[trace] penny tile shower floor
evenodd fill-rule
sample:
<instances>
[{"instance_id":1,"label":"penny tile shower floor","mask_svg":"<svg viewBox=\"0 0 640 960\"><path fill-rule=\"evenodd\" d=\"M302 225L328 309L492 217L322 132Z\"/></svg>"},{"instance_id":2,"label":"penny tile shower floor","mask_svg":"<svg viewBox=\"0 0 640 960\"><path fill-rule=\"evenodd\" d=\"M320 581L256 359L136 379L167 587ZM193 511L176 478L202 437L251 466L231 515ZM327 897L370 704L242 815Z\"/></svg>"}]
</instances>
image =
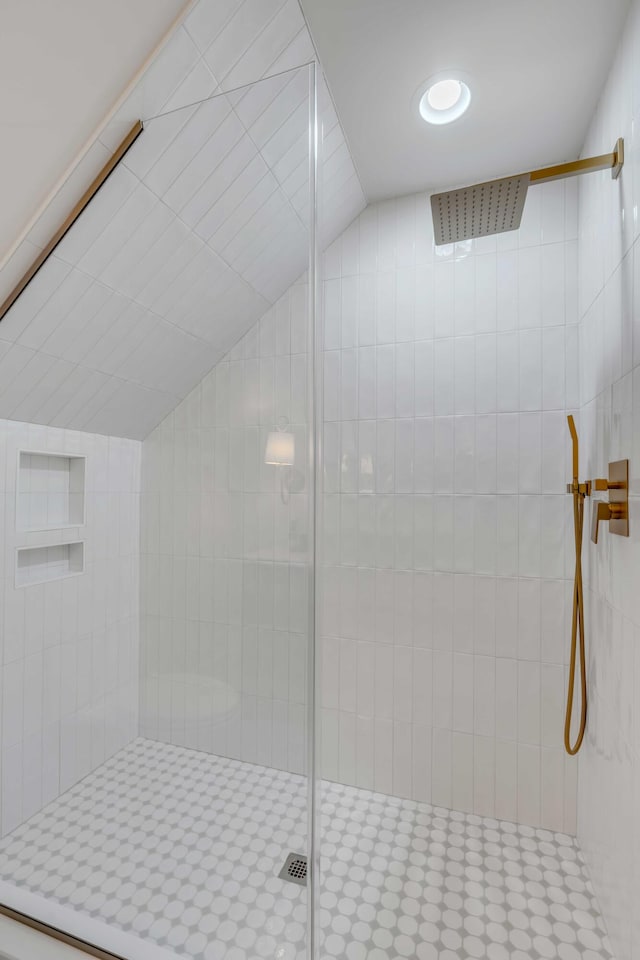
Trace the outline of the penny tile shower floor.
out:
<instances>
[{"instance_id":1,"label":"penny tile shower floor","mask_svg":"<svg viewBox=\"0 0 640 960\"><path fill-rule=\"evenodd\" d=\"M172 954L197 960L303 960L305 953L306 889L276 878L287 853L304 849L306 829L306 783L303 777L139 738L3 840L0 846L0 878L159 945ZM476 957L498 960L605 960L612 956L579 849L571 837L459 813L326 782L322 790L323 877L321 898L322 957L355 960L457 960Z\"/></svg>"}]
</instances>

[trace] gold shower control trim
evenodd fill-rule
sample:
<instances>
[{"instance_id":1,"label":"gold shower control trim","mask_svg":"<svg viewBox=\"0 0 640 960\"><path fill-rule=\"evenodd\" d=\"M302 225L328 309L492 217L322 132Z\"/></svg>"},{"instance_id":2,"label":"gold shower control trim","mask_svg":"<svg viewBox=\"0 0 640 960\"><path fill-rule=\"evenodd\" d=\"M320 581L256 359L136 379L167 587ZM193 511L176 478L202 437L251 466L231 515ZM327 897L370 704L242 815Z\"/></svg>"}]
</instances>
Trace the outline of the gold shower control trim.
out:
<instances>
[{"instance_id":1,"label":"gold shower control trim","mask_svg":"<svg viewBox=\"0 0 640 960\"><path fill-rule=\"evenodd\" d=\"M594 501L592 511L591 540L597 544L598 540L599 525L601 521L609 523L609 529L612 534L629 537L628 500L628 459L609 462L609 479L598 478L591 483L596 491L609 491L609 501Z\"/></svg>"},{"instance_id":2,"label":"gold shower control trim","mask_svg":"<svg viewBox=\"0 0 640 960\"><path fill-rule=\"evenodd\" d=\"M112 155L107 161L51 239L39 254L0 306L0 322L52 253L74 223L128 151L144 128L141 120L137 120Z\"/></svg>"}]
</instances>

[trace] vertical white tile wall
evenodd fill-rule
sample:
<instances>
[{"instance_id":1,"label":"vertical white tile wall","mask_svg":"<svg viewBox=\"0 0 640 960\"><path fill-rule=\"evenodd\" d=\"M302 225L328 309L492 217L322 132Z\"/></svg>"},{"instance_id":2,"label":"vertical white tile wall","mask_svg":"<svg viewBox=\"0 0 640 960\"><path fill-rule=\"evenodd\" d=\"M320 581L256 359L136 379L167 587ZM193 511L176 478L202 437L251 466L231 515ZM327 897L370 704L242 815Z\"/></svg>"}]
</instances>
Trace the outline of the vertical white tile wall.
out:
<instances>
[{"instance_id":1,"label":"vertical white tile wall","mask_svg":"<svg viewBox=\"0 0 640 960\"><path fill-rule=\"evenodd\" d=\"M446 248L433 248L429 198L421 195L370 205L327 251L324 261L324 595L322 643L322 773L331 779L459 809L572 832L575 828L576 766L562 752L562 735L570 592L569 508L564 489L568 465L566 411L578 408L577 220L575 183L564 182L531 189L520 231Z\"/></svg>"},{"instance_id":2,"label":"vertical white tile wall","mask_svg":"<svg viewBox=\"0 0 640 960\"><path fill-rule=\"evenodd\" d=\"M578 831L618 960L640 958L640 829L637 822L640 805L640 493L640 265L638 206L640 192L639 147L640 99L640 4L634 0L613 66L585 142L583 154L610 151L619 136L625 137L625 165L618 181L613 182L606 171L580 180L579 200L579 296L581 352L581 435L584 449L583 472L587 477L606 476L608 461L628 457L630 464L630 538L611 536L605 526L598 545L585 543L584 564L588 578L589 708L588 735L580 758L578 794Z\"/></svg>"},{"instance_id":3,"label":"vertical white tile wall","mask_svg":"<svg viewBox=\"0 0 640 960\"><path fill-rule=\"evenodd\" d=\"M570 832L575 829L576 766L562 750L562 714L568 645L571 560L570 515L564 490L568 466L566 411L578 409L576 184L560 183L532 189L520 232L434 250L427 197L417 196L370 206L329 249L324 258L324 431L322 699L323 776L382 791ZM292 770L303 769L305 610L303 566L306 544L304 479L282 504L278 468L263 464L267 434L284 415L298 436L304 434L306 286L297 283L143 444L143 609L142 732L153 737Z\"/></svg>"},{"instance_id":4,"label":"vertical white tile wall","mask_svg":"<svg viewBox=\"0 0 640 960\"><path fill-rule=\"evenodd\" d=\"M303 772L306 722L306 698L308 501L306 472L307 284L296 283L143 443L142 568L142 672L141 733L157 739L296 772ZM267 435L279 425L295 435L295 465L292 469L264 464Z\"/></svg>"},{"instance_id":5,"label":"vertical white tile wall","mask_svg":"<svg viewBox=\"0 0 640 960\"><path fill-rule=\"evenodd\" d=\"M0 548L1 756L1 830L4 835L75 783L138 734L139 584L139 505L141 444L135 441L0 420ZM41 533L16 530L16 480L19 449L86 455L86 525ZM79 576L15 588L15 548L79 540L85 540L85 572Z\"/></svg>"}]
</instances>

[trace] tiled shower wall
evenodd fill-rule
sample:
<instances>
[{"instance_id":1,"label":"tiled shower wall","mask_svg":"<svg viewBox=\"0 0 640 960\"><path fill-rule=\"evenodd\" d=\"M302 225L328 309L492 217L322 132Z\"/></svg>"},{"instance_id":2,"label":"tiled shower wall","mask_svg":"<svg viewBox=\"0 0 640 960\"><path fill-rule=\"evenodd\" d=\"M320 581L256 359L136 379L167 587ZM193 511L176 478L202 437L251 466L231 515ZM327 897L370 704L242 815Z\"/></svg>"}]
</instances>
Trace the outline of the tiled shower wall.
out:
<instances>
[{"instance_id":1,"label":"tiled shower wall","mask_svg":"<svg viewBox=\"0 0 640 960\"><path fill-rule=\"evenodd\" d=\"M293 286L143 443L142 552L143 556L141 733L150 737L295 772L304 770L306 699L308 501L306 472L307 338L307 284ZM279 427L295 436L295 465L291 468L264 464L268 434Z\"/></svg>"},{"instance_id":2,"label":"tiled shower wall","mask_svg":"<svg viewBox=\"0 0 640 960\"><path fill-rule=\"evenodd\" d=\"M583 155L611 151L618 137L625 137L626 163L616 183L607 171L581 179L579 195L579 294L581 353L581 438L583 442L582 474L587 477L607 476L608 461L628 457L630 469L630 538L611 536L605 525L597 546L586 537L584 566L588 578L587 613L589 692L588 734L580 758L578 794L578 832L618 960L640 958L640 713L640 416L640 262L638 205L640 194L639 139L640 107L640 4L634 0L607 85L585 142Z\"/></svg>"},{"instance_id":3,"label":"tiled shower wall","mask_svg":"<svg viewBox=\"0 0 640 960\"><path fill-rule=\"evenodd\" d=\"M86 775L138 734L138 681L139 625L138 611L140 444L134 441L10 421L0 420L0 626L2 725L1 827L3 836ZM42 532L16 531L16 480L19 449L86 455L86 525ZM63 579L15 588L16 546L37 546L84 540L85 573Z\"/></svg>"},{"instance_id":4,"label":"tiled shower wall","mask_svg":"<svg viewBox=\"0 0 640 960\"><path fill-rule=\"evenodd\" d=\"M562 731L571 592L570 512L564 489L569 463L565 411L578 408L577 315L577 228L575 184L561 183L532 189L520 232L434 251L427 197L417 196L370 206L326 253L323 268L326 341L324 372L323 624L321 649L322 775L331 779L443 805L567 831L575 830L576 765L562 751ZM304 447L306 285L295 285L143 444L143 589L142 732L148 736L290 770L302 770L304 737L306 486L301 463L291 476L263 463L267 434L279 422L295 432L297 456Z\"/></svg>"},{"instance_id":5,"label":"tiled shower wall","mask_svg":"<svg viewBox=\"0 0 640 960\"><path fill-rule=\"evenodd\" d=\"M568 466L567 410L578 408L576 184L567 181L531 189L520 231L434 250L428 197L414 196L369 206L326 253L324 269L325 351L324 364L324 615L322 643L322 773L330 779L459 809L572 832L575 828L576 767L562 749L563 706L569 633L570 513L564 491Z\"/></svg>"}]
</instances>

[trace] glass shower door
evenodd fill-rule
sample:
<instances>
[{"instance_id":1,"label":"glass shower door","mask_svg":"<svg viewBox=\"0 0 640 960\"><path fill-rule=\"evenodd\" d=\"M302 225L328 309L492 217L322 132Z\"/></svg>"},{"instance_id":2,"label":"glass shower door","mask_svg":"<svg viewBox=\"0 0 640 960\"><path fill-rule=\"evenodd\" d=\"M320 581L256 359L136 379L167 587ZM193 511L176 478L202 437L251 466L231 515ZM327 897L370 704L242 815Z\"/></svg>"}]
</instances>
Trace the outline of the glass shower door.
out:
<instances>
[{"instance_id":1,"label":"glass shower door","mask_svg":"<svg viewBox=\"0 0 640 960\"><path fill-rule=\"evenodd\" d=\"M56 638L65 668L54 704L52 750L63 758L64 773L51 781L47 797L17 813L0 844L0 901L8 908L127 960L182 956L189 959L307 956L308 900L303 874L309 842L310 689L313 664L313 282L315 246L315 101L313 68L307 65L146 118L142 133L34 280L31 294L59 269L61 290L41 311L75 303L107 303L108 322L84 310L86 344L123 380L158 393L159 411L142 444L132 442L133 513L127 513L107 485L109 470L119 491L125 481L87 440L86 567L73 572L89 636L74 631ZM132 585L130 632L123 639L115 622L100 634L90 621L91 597L110 597ZM140 546L121 564L117 532L127 522L136 533L140 506ZM41 588L29 582L8 585L35 611ZM110 644L128 653L114 665Z\"/></svg>"},{"instance_id":2,"label":"glass shower door","mask_svg":"<svg viewBox=\"0 0 640 960\"><path fill-rule=\"evenodd\" d=\"M150 439L151 465L143 461L143 477L161 481L155 495L160 534L159 550L142 561L158 571L158 607L144 612L142 732L180 750L205 752L208 775L202 794L214 839L207 863L202 915L210 955L304 956L306 949L306 893L297 864L289 872L285 863L306 856L308 816L307 745L311 554L309 437L310 293L307 275L313 228L309 174L310 72L304 67L217 98L197 108L217 115L209 122L237 130L238 142L219 164L232 184L215 183L217 203L191 198L184 209L207 207L196 228L225 263L242 277L243 289L219 292L211 305L229 326L228 348L199 386ZM238 340L236 315L246 313L244 296L250 296L254 320ZM168 554L163 544L162 517L175 515L180 508ZM172 478L164 484L163 459L173 460ZM175 124L175 115L153 122ZM210 322L205 308L199 322Z\"/></svg>"}]
</instances>

